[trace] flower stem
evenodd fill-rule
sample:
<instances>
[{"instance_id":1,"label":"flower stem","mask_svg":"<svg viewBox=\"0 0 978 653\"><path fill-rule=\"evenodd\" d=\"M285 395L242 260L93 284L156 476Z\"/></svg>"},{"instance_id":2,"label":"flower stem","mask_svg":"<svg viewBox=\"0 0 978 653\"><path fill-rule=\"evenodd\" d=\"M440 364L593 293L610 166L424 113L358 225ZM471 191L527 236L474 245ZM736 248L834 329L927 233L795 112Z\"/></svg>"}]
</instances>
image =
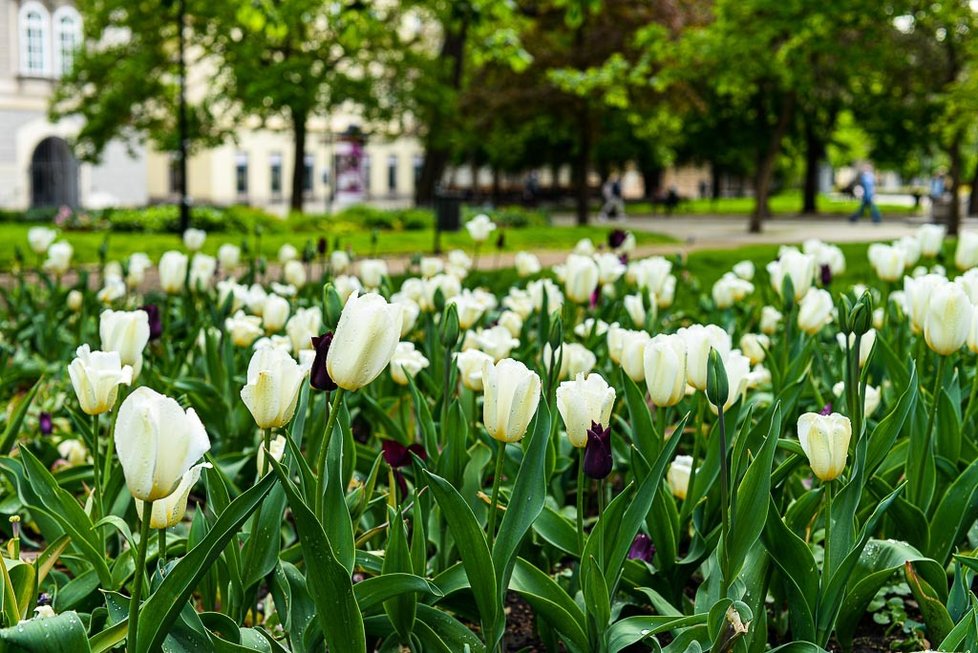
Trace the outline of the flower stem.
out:
<instances>
[{"instance_id":1,"label":"flower stem","mask_svg":"<svg viewBox=\"0 0 978 653\"><path fill-rule=\"evenodd\" d=\"M946 357L938 355L937 370L932 395L932 405L925 434L925 441L926 447L924 453L920 458L918 481L922 481L927 460L934 455L934 432L939 404L939 395L942 385L942 379L945 369ZM916 499L915 504L919 507L926 508L920 503L929 503L930 498L922 496L923 488L922 483L918 482L914 495Z\"/></svg>"},{"instance_id":2,"label":"flower stem","mask_svg":"<svg viewBox=\"0 0 978 653\"><path fill-rule=\"evenodd\" d=\"M605 506L605 481L602 479L597 482L598 488L598 519L595 526L592 530L593 533L600 526L602 527L598 531L598 555L599 567L603 572L605 568L605 554L604 549L605 539L605 535L603 527L601 523Z\"/></svg>"},{"instance_id":3,"label":"flower stem","mask_svg":"<svg viewBox=\"0 0 978 653\"><path fill-rule=\"evenodd\" d=\"M159 550L159 565L162 570L162 568L166 558L167 543L166 528L158 529L159 542L158 546Z\"/></svg>"},{"instance_id":4,"label":"flower stem","mask_svg":"<svg viewBox=\"0 0 978 653\"><path fill-rule=\"evenodd\" d=\"M832 510L832 502L833 498L832 485L832 480L825 483L825 508L824 521L825 519L823 550L824 548L823 563L823 588L831 577L831 538Z\"/></svg>"},{"instance_id":5,"label":"flower stem","mask_svg":"<svg viewBox=\"0 0 978 653\"><path fill-rule=\"evenodd\" d=\"M721 596L725 596L732 579L729 578L729 552L732 515L730 515L730 475L723 408L721 404L718 408L718 429L720 453L721 510L721 537L723 542L722 579L722 585Z\"/></svg>"},{"instance_id":6,"label":"flower stem","mask_svg":"<svg viewBox=\"0 0 978 653\"><path fill-rule=\"evenodd\" d=\"M584 461L585 447L578 448L579 454L579 461L577 473L576 498L576 516L579 554L583 557L584 545L584 499L585 495L584 488Z\"/></svg>"},{"instance_id":7,"label":"flower stem","mask_svg":"<svg viewBox=\"0 0 978 653\"><path fill-rule=\"evenodd\" d=\"M127 650L137 650L137 632L139 608L146 562L146 554L153 511L153 501L146 501L143 506L143 517L140 530L140 538L137 548L133 586L130 601L128 627Z\"/></svg>"},{"instance_id":8,"label":"flower stem","mask_svg":"<svg viewBox=\"0 0 978 653\"><path fill-rule=\"evenodd\" d=\"M92 450L94 496L93 503L96 522L104 516L102 489L102 482L100 468L100 461L99 424L98 415L92 415L92 438L91 442Z\"/></svg>"},{"instance_id":9,"label":"flower stem","mask_svg":"<svg viewBox=\"0 0 978 653\"><path fill-rule=\"evenodd\" d=\"M325 429L324 435L318 455L317 472L316 516L322 521L324 517L324 511L325 477L327 453L331 438L338 415L339 408L344 390L338 387L333 393L332 401Z\"/></svg>"},{"instance_id":10,"label":"flower stem","mask_svg":"<svg viewBox=\"0 0 978 653\"><path fill-rule=\"evenodd\" d=\"M489 544L491 549L495 535L495 526L500 482L502 474L505 455L506 442L500 441L498 446L491 501L487 530Z\"/></svg>"},{"instance_id":11,"label":"flower stem","mask_svg":"<svg viewBox=\"0 0 978 653\"><path fill-rule=\"evenodd\" d=\"M268 458L271 456L270 451L272 428L262 429L263 436L262 438L264 450L262 458L262 465L258 475L263 478L268 472L270 465Z\"/></svg>"}]
</instances>

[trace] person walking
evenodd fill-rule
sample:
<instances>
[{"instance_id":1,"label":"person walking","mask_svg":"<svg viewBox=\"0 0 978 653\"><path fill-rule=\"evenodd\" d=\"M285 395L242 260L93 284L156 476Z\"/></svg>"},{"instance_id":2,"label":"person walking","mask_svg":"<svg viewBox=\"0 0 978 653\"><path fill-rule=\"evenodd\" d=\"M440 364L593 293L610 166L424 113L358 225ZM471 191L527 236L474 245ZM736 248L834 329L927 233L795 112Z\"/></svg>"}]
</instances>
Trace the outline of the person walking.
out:
<instances>
[{"instance_id":1,"label":"person walking","mask_svg":"<svg viewBox=\"0 0 978 653\"><path fill-rule=\"evenodd\" d=\"M857 185L862 191L861 203L857 211L849 217L849 221L854 223L862 217L868 208L870 212L873 223L880 223L882 218L879 210L875 202L875 191L876 179L874 170L870 164L864 164L859 174L857 181Z\"/></svg>"}]
</instances>

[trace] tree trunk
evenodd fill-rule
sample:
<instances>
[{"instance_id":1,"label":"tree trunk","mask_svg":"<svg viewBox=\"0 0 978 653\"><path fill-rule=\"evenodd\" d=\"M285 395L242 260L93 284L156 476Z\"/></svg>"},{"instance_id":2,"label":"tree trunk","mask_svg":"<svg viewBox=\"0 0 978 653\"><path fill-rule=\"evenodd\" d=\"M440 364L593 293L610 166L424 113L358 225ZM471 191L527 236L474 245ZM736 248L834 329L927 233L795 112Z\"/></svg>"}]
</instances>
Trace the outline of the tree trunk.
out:
<instances>
[{"instance_id":1,"label":"tree trunk","mask_svg":"<svg viewBox=\"0 0 978 653\"><path fill-rule=\"evenodd\" d=\"M296 212L302 212L304 201L305 162L307 115L304 111L292 109L292 113L294 144L294 153L290 202L290 210Z\"/></svg>"},{"instance_id":2,"label":"tree trunk","mask_svg":"<svg viewBox=\"0 0 978 653\"><path fill-rule=\"evenodd\" d=\"M802 215L814 215L818 214L817 203L819 172L819 166L824 153L824 145L811 122L811 119L805 119L805 169L803 189L803 198Z\"/></svg>"},{"instance_id":3,"label":"tree trunk","mask_svg":"<svg viewBox=\"0 0 978 653\"><path fill-rule=\"evenodd\" d=\"M438 129L452 129L448 124L451 119L450 113L455 111L455 106L448 107L440 97L433 106L429 107L430 112L427 127L428 131L425 140L425 152L418 184L415 190L415 205L424 206L433 204L436 187L443 176L452 152L447 145L443 134L439 133ZM456 30L448 30L445 34L440 54L441 61L451 61L451 72L447 83L455 93L461 88L465 47L468 25L467 15Z\"/></svg>"},{"instance_id":4,"label":"tree trunk","mask_svg":"<svg viewBox=\"0 0 978 653\"><path fill-rule=\"evenodd\" d=\"M961 215L960 186L962 173L961 168L961 153L960 148L962 136L960 130L952 136L952 141L948 149L948 153L950 164L949 174L951 178L951 202L948 213L947 235L952 236L958 236Z\"/></svg>"},{"instance_id":5,"label":"tree trunk","mask_svg":"<svg viewBox=\"0 0 978 653\"><path fill-rule=\"evenodd\" d=\"M651 166L642 168L641 173L643 180L643 198L647 200L652 200L658 192L661 184L662 169L655 166Z\"/></svg>"},{"instance_id":6,"label":"tree trunk","mask_svg":"<svg viewBox=\"0 0 978 653\"><path fill-rule=\"evenodd\" d=\"M769 217L770 213L768 202L775 164L781 149L781 143L790 123L795 103L794 93L790 92L784 97L780 115L766 147L761 153L756 170L754 183L755 197L755 208L750 217L749 228L749 233L761 233L763 220Z\"/></svg>"},{"instance_id":7,"label":"tree trunk","mask_svg":"<svg viewBox=\"0 0 978 653\"><path fill-rule=\"evenodd\" d=\"M591 138L589 113L585 104L578 115L578 148L574 158L573 175L576 221L578 225L584 226L588 224L589 210L588 169L590 160Z\"/></svg>"},{"instance_id":8,"label":"tree trunk","mask_svg":"<svg viewBox=\"0 0 978 653\"><path fill-rule=\"evenodd\" d=\"M710 165L711 179L711 199L714 203L720 198L722 189L722 170L716 162L712 162Z\"/></svg>"},{"instance_id":9,"label":"tree trunk","mask_svg":"<svg viewBox=\"0 0 978 653\"><path fill-rule=\"evenodd\" d=\"M493 206L499 206L501 198L501 174L498 166L492 166L492 178L491 199Z\"/></svg>"}]
</instances>

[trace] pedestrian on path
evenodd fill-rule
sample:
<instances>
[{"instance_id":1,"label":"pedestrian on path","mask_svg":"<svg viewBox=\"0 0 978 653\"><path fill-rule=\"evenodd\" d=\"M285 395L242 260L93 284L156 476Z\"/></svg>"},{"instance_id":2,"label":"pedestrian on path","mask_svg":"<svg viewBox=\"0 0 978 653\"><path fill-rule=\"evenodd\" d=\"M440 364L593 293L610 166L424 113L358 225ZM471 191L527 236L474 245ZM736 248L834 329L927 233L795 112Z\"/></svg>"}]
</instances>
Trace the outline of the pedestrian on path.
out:
<instances>
[{"instance_id":1,"label":"pedestrian on path","mask_svg":"<svg viewBox=\"0 0 978 653\"><path fill-rule=\"evenodd\" d=\"M875 190L876 180L875 173L871 165L867 163L863 165L858 177L857 182L856 190L861 189L862 193L860 205L856 212L849 217L850 222L856 223L865 213L869 208L873 223L881 223L881 214L875 202Z\"/></svg>"}]
</instances>

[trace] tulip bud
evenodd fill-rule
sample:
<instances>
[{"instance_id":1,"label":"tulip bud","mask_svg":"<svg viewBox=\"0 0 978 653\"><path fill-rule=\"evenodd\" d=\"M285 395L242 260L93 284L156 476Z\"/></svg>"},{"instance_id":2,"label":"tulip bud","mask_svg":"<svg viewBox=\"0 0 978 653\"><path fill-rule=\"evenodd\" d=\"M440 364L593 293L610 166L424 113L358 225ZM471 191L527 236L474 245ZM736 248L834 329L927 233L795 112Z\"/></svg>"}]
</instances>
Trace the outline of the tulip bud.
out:
<instances>
[{"instance_id":1,"label":"tulip bud","mask_svg":"<svg viewBox=\"0 0 978 653\"><path fill-rule=\"evenodd\" d=\"M490 436L502 442L516 442L524 436L539 403L541 385L539 376L527 368L523 363L507 358L493 364L487 361L483 362L482 377L484 391L483 422Z\"/></svg>"},{"instance_id":2,"label":"tulip bud","mask_svg":"<svg viewBox=\"0 0 978 653\"><path fill-rule=\"evenodd\" d=\"M343 306L343 300L340 296L336 288L331 282L323 286L323 304L325 308L325 326L329 329L334 329L339 321Z\"/></svg>"},{"instance_id":3,"label":"tulip bud","mask_svg":"<svg viewBox=\"0 0 978 653\"><path fill-rule=\"evenodd\" d=\"M729 397L729 389L726 371L721 355L716 349L711 349L708 358L706 393L707 397L713 405L718 407L725 406Z\"/></svg>"},{"instance_id":4,"label":"tulip bud","mask_svg":"<svg viewBox=\"0 0 978 653\"><path fill-rule=\"evenodd\" d=\"M331 391L337 389L337 386L330 377L326 365L327 356L333 337L333 332L328 332L320 336L312 338L312 343L315 351L315 355L310 372L310 385L317 390L326 391Z\"/></svg>"},{"instance_id":5,"label":"tulip bud","mask_svg":"<svg viewBox=\"0 0 978 653\"><path fill-rule=\"evenodd\" d=\"M460 327L457 303L453 302L448 304L443 313L441 328L441 342L444 347L450 350L454 349L458 342Z\"/></svg>"},{"instance_id":6,"label":"tulip bud","mask_svg":"<svg viewBox=\"0 0 978 653\"><path fill-rule=\"evenodd\" d=\"M456 365L458 369L460 378L464 387L475 392L479 392L483 391L483 385L482 372L484 363L493 364L494 360L491 356L477 349L469 349L455 354Z\"/></svg>"},{"instance_id":7,"label":"tulip bud","mask_svg":"<svg viewBox=\"0 0 978 653\"><path fill-rule=\"evenodd\" d=\"M163 254L159 263L158 269L161 288L168 294L175 294L181 292L185 285L189 258L184 254L177 251L168 251Z\"/></svg>"},{"instance_id":8,"label":"tulip bud","mask_svg":"<svg viewBox=\"0 0 978 653\"><path fill-rule=\"evenodd\" d=\"M150 337L150 332L148 314L143 310L129 311L118 311L106 310L101 313L99 329L103 350L108 351L114 351L119 353L122 364L132 366L134 378L138 376L142 365L142 353Z\"/></svg>"},{"instance_id":9,"label":"tulip bud","mask_svg":"<svg viewBox=\"0 0 978 653\"><path fill-rule=\"evenodd\" d=\"M852 332L850 317L853 309L852 302L848 295L841 294L836 303L836 307L838 318L839 328L840 334L850 335Z\"/></svg>"},{"instance_id":10,"label":"tulip bud","mask_svg":"<svg viewBox=\"0 0 978 653\"><path fill-rule=\"evenodd\" d=\"M263 310L262 324L266 332L271 333L280 331L285 325L288 319L290 312L290 305L288 300L275 294L270 294L266 299Z\"/></svg>"},{"instance_id":11,"label":"tulip bud","mask_svg":"<svg viewBox=\"0 0 978 653\"><path fill-rule=\"evenodd\" d=\"M613 461L611 441L611 428L603 428L601 424L593 423L587 433L587 442L584 455L584 473L590 478L598 480L606 478L613 469Z\"/></svg>"},{"instance_id":12,"label":"tulip bud","mask_svg":"<svg viewBox=\"0 0 978 653\"><path fill-rule=\"evenodd\" d=\"M656 549L652 541L649 536L643 533L638 533L633 540L628 553L628 559L637 560L641 560L647 563L651 564L653 560Z\"/></svg>"},{"instance_id":13,"label":"tulip bud","mask_svg":"<svg viewBox=\"0 0 978 653\"><path fill-rule=\"evenodd\" d=\"M599 279L599 267L592 257L572 254L567 259L565 266L565 291L567 298L576 303L580 304L588 302L597 286Z\"/></svg>"},{"instance_id":14,"label":"tulip bud","mask_svg":"<svg viewBox=\"0 0 978 653\"><path fill-rule=\"evenodd\" d=\"M609 424L616 394L615 390L598 374L590 374L586 376L580 372L573 381L566 381L560 384L556 391L556 399L557 407L565 426L569 440L574 447L579 448L585 447L587 443L587 433L593 422L602 425Z\"/></svg>"},{"instance_id":15,"label":"tulip bud","mask_svg":"<svg viewBox=\"0 0 978 653\"><path fill-rule=\"evenodd\" d=\"M82 411L89 415L97 415L109 411L115 404L120 384L130 385L133 378L132 368L128 365L123 366L118 351L91 351L87 343L76 350L77 357L68 365L68 372Z\"/></svg>"},{"instance_id":16,"label":"tulip bud","mask_svg":"<svg viewBox=\"0 0 978 653\"><path fill-rule=\"evenodd\" d=\"M798 325L801 330L810 335L818 333L831 319L833 304L831 296L829 292L821 289L811 288L801 301L799 305L798 318Z\"/></svg>"},{"instance_id":17,"label":"tulip bud","mask_svg":"<svg viewBox=\"0 0 978 653\"><path fill-rule=\"evenodd\" d=\"M560 347L563 341L562 328L562 319L559 314L553 316L549 331L548 343L553 351Z\"/></svg>"},{"instance_id":18,"label":"tulip bud","mask_svg":"<svg viewBox=\"0 0 978 653\"><path fill-rule=\"evenodd\" d=\"M123 469L126 483L133 497L143 501L154 501L170 496L178 487L185 475L210 448L210 442L205 429L193 408L184 411L176 401L144 386L133 391L121 405L117 418L114 438L116 451Z\"/></svg>"},{"instance_id":19,"label":"tulip bud","mask_svg":"<svg viewBox=\"0 0 978 653\"><path fill-rule=\"evenodd\" d=\"M381 295L369 293L362 296L351 295L342 311L326 361L330 376L338 386L348 390L356 390L368 384L376 378L390 362L400 338L402 322L402 307L398 304L389 304Z\"/></svg>"},{"instance_id":20,"label":"tulip bud","mask_svg":"<svg viewBox=\"0 0 978 653\"><path fill-rule=\"evenodd\" d=\"M251 413L258 427L264 429L284 426L292 419L295 409L304 374L297 362L284 351L271 347L254 350L247 372L247 382L241 391L241 398Z\"/></svg>"},{"instance_id":21,"label":"tulip bud","mask_svg":"<svg viewBox=\"0 0 978 653\"><path fill-rule=\"evenodd\" d=\"M816 477L823 481L830 481L838 477L845 468L852 431L850 419L838 413L826 415L810 412L804 414L799 418L797 426L800 444Z\"/></svg>"}]
</instances>

